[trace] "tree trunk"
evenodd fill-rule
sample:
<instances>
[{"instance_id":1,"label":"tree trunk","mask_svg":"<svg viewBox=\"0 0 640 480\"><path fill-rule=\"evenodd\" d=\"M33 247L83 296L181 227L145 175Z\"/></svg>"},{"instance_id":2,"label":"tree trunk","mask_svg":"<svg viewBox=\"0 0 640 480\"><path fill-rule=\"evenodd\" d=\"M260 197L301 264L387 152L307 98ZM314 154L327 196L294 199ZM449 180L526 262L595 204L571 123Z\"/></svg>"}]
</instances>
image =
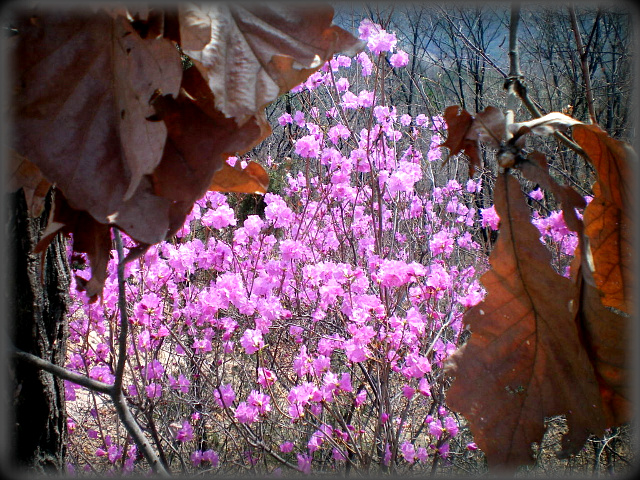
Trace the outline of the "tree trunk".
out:
<instances>
[{"instance_id":1,"label":"tree trunk","mask_svg":"<svg viewBox=\"0 0 640 480\"><path fill-rule=\"evenodd\" d=\"M66 345L68 329L65 317L67 310L70 273L66 252L66 240L59 234L47 249L44 264L41 266L41 256L31 253L45 227L52 202L53 192L49 192L44 212L37 218L29 218L24 193L20 190L10 196L9 214L6 229L10 262L7 280L7 299L10 337L16 347L60 366L65 365ZM13 390L12 429L9 457L13 467L33 473L61 473L65 471L65 460L67 436L64 384L62 380L23 362L12 360L10 372Z\"/></svg>"}]
</instances>

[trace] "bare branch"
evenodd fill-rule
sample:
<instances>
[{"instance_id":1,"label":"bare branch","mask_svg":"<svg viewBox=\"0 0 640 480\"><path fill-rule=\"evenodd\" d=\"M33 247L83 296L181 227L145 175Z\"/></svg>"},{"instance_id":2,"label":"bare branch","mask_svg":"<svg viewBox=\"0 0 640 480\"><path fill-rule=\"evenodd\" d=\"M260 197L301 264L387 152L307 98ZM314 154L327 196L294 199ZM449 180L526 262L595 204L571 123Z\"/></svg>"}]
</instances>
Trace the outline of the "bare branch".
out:
<instances>
[{"instance_id":1,"label":"bare branch","mask_svg":"<svg viewBox=\"0 0 640 480\"><path fill-rule=\"evenodd\" d=\"M591 85L589 69L587 62L587 49L583 44L574 7L571 5L568 7L573 31L580 60L581 69L584 82L586 100L591 124L597 124ZM597 22L598 18L594 21Z\"/></svg>"}]
</instances>

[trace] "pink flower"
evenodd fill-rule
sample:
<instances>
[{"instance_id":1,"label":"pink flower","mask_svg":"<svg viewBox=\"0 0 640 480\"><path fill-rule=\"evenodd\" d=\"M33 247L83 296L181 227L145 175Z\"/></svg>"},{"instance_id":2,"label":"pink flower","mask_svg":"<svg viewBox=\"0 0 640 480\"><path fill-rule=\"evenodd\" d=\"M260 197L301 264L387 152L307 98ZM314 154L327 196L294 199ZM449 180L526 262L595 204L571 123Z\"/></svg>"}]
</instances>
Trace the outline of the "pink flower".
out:
<instances>
[{"instance_id":1,"label":"pink flower","mask_svg":"<svg viewBox=\"0 0 640 480\"><path fill-rule=\"evenodd\" d=\"M359 38L366 41L375 33L381 30L381 26L373 22L369 19L365 18L361 22L358 28Z\"/></svg>"},{"instance_id":2,"label":"pink flower","mask_svg":"<svg viewBox=\"0 0 640 480\"><path fill-rule=\"evenodd\" d=\"M304 127L305 125L304 113L298 110L294 113L293 120L299 127Z\"/></svg>"},{"instance_id":3,"label":"pink flower","mask_svg":"<svg viewBox=\"0 0 640 480\"><path fill-rule=\"evenodd\" d=\"M225 384L216 389L215 388L213 393L215 401L220 408L229 407L231 406L236 397L235 393L231 384Z\"/></svg>"},{"instance_id":4,"label":"pink flower","mask_svg":"<svg viewBox=\"0 0 640 480\"><path fill-rule=\"evenodd\" d=\"M278 119L278 121L281 126L283 126L287 124L291 124L293 121L293 120L292 116L288 113L284 112Z\"/></svg>"},{"instance_id":5,"label":"pink flower","mask_svg":"<svg viewBox=\"0 0 640 480\"><path fill-rule=\"evenodd\" d=\"M364 108L372 107L375 103L375 92L367 90L362 90L358 95L358 105Z\"/></svg>"},{"instance_id":6,"label":"pink flower","mask_svg":"<svg viewBox=\"0 0 640 480\"><path fill-rule=\"evenodd\" d=\"M227 205L222 205L214 209L210 209L202 215L201 220L204 225L216 229L221 229L229 226L236 225L236 221L234 211Z\"/></svg>"},{"instance_id":7,"label":"pink flower","mask_svg":"<svg viewBox=\"0 0 640 480\"><path fill-rule=\"evenodd\" d=\"M295 152L299 155L305 158L317 158L319 154L320 150L320 144L314 135L306 135L296 140L295 147Z\"/></svg>"},{"instance_id":8,"label":"pink flower","mask_svg":"<svg viewBox=\"0 0 640 480\"><path fill-rule=\"evenodd\" d=\"M184 420L181 428L177 431L176 436L176 440L182 442L182 443L190 441L193 439L193 428L189 422Z\"/></svg>"},{"instance_id":9,"label":"pink flower","mask_svg":"<svg viewBox=\"0 0 640 480\"><path fill-rule=\"evenodd\" d=\"M294 445L292 442L288 441L287 441L283 443L282 443L279 448L282 453L290 453L293 449Z\"/></svg>"},{"instance_id":10,"label":"pink flower","mask_svg":"<svg viewBox=\"0 0 640 480\"><path fill-rule=\"evenodd\" d=\"M335 86L337 91L340 92L344 92L348 90L350 85L348 79L344 77L337 80L336 79Z\"/></svg>"},{"instance_id":11,"label":"pink flower","mask_svg":"<svg viewBox=\"0 0 640 480\"><path fill-rule=\"evenodd\" d=\"M152 379L157 379L161 378L164 372L164 368L161 363L157 360L153 360L147 364L144 370L145 374L144 375L147 380Z\"/></svg>"},{"instance_id":12,"label":"pink flower","mask_svg":"<svg viewBox=\"0 0 640 480\"><path fill-rule=\"evenodd\" d=\"M250 405L246 402L241 402L236 409L234 413L234 417L241 423L251 424L257 421L259 416L259 410L254 405Z\"/></svg>"},{"instance_id":13,"label":"pink flower","mask_svg":"<svg viewBox=\"0 0 640 480\"><path fill-rule=\"evenodd\" d=\"M387 33L384 29L380 29L380 30L370 35L367 43L367 46L374 55L378 55L383 52L388 51L393 51L397 42L397 39L395 33Z\"/></svg>"},{"instance_id":14,"label":"pink flower","mask_svg":"<svg viewBox=\"0 0 640 480\"><path fill-rule=\"evenodd\" d=\"M202 461L207 461L211 463L211 464L214 468L218 467L219 463L219 454L214 451L210 449L202 453Z\"/></svg>"},{"instance_id":15,"label":"pink flower","mask_svg":"<svg viewBox=\"0 0 640 480\"><path fill-rule=\"evenodd\" d=\"M247 403L252 406L256 408L261 415L265 415L271 410L270 399L269 395L261 393L255 390L252 390L247 399Z\"/></svg>"},{"instance_id":16,"label":"pink flower","mask_svg":"<svg viewBox=\"0 0 640 480\"><path fill-rule=\"evenodd\" d=\"M499 228L500 219L495 209L495 205L490 206L492 207L486 208L481 208L480 213L482 218L481 221L482 228L486 228L487 226L493 230L498 230Z\"/></svg>"},{"instance_id":17,"label":"pink flower","mask_svg":"<svg viewBox=\"0 0 640 480\"><path fill-rule=\"evenodd\" d=\"M404 67L408 64L409 58L407 53L401 50L398 51L398 52L392 55L389 61L392 67L397 68Z\"/></svg>"},{"instance_id":18,"label":"pink flower","mask_svg":"<svg viewBox=\"0 0 640 480\"><path fill-rule=\"evenodd\" d=\"M346 139L350 137L350 132L347 127L342 124L337 124L329 129L328 136L331 142L336 146L339 140L340 139Z\"/></svg>"},{"instance_id":19,"label":"pink flower","mask_svg":"<svg viewBox=\"0 0 640 480\"><path fill-rule=\"evenodd\" d=\"M202 461L202 451L198 450L196 450L190 455L190 459L193 465L196 466L200 465Z\"/></svg>"},{"instance_id":20,"label":"pink flower","mask_svg":"<svg viewBox=\"0 0 640 480\"><path fill-rule=\"evenodd\" d=\"M358 98L353 92L347 91L342 95L341 100L341 104L344 109L357 109L359 105Z\"/></svg>"},{"instance_id":21,"label":"pink flower","mask_svg":"<svg viewBox=\"0 0 640 480\"><path fill-rule=\"evenodd\" d=\"M361 66L361 72L362 76L368 76L372 74L373 64L370 59L366 52L360 52L357 56L357 61Z\"/></svg>"},{"instance_id":22,"label":"pink flower","mask_svg":"<svg viewBox=\"0 0 640 480\"><path fill-rule=\"evenodd\" d=\"M305 474L310 474L311 470L311 466L312 458L310 455L308 455L298 453L297 456L298 467L301 472Z\"/></svg>"},{"instance_id":23,"label":"pink flower","mask_svg":"<svg viewBox=\"0 0 640 480\"><path fill-rule=\"evenodd\" d=\"M400 121L401 125L406 126L407 126L411 123L412 119L411 115L407 114L403 114L400 118Z\"/></svg>"},{"instance_id":24,"label":"pink flower","mask_svg":"<svg viewBox=\"0 0 640 480\"><path fill-rule=\"evenodd\" d=\"M148 398L158 398L162 396L162 386L161 384L153 383L148 384L150 385L145 386L145 391L147 395Z\"/></svg>"},{"instance_id":25,"label":"pink flower","mask_svg":"<svg viewBox=\"0 0 640 480\"><path fill-rule=\"evenodd\" d=\"M245 350L246 353L250 355L254 353L263 348L265 344L263 339L262 332L256 329L247 329L241 338L240 343Z\"/></svg>"},{"instance_id":26,"label":"pink flower","mask_svg":"<svg viewBox=\"0 0 640 480\"><path fill-rule=\"evenodd\" d=\"M258 383L265 388L272 385L277 381L277 377L274 372L263 367L258 367Z\"/></svg>"},{"instance_id":27,"label":"pink flower","mask_svg":"<svg viewBox=\"0 0 640 480\"><path fill-rule=\"evenodd\" d=\"M529 192L529 196L534 199L540 201L544 198L544 193L540 188L536 188L538 189L532 190L533 191Z\"/></svg>"},{"instance_id":28,"label":"pink flower","mask_svg":"<svg viewBox=\"0 0 640 480\"><path fill-rule=\"evenodd\" d=\"M448 415L445 419L444 428L447 430L451 437L455 437L457 434L459 429L458 425L456 421L453 417L449 416Z\"/></svg>"},{"instance_id":29,"label":"pink flower","mask_svg":"<svg viewBox=\"0 0 640 480\"><path fill-rule=\"evenodd\" d=\"M415 457L416 453L415 448L413 444L407 441L406 441L400 446L400 450L404 458L408 463L412 463L415 461Z\"/></svg>"},{"instance_id":30,"label":"pink flower","mask_svg":"<svg viewBox=\"0 0 640 480\"><path fill-rule=\"evenodd\" d=\"M418 126L422 126L424 127L428 125L428 117L424 114L418 114L415 119Z\"/></svg>"}]
</instances>

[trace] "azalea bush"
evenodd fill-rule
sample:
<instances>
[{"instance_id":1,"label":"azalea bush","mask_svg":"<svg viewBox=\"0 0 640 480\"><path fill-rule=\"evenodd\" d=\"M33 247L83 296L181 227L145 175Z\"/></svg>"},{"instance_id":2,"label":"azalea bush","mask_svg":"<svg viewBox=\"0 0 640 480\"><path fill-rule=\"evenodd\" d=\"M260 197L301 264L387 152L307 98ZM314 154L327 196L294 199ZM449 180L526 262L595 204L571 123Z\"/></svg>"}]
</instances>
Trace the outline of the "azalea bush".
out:
<instances>
[{"instance_id":1,"label":"azalea bush","mask_svg":"<svg viewBox=\"0 0 640 480\"><path fill-rule=\"evenodd\" d=\"M466 179L466 170L443 167L444 118L424 112L410 117L405 106L389 104L393 81L389 71L406 67L409 56L398 47L396 36L366 19L358 31L368 48L356 57L336 56L291 93L293 111L279 114L273 135L289 134L294 152L288 164L281 158L230 157L229 163L260 161L282 176L281 190L264 195L264 213L241 215L235 196L211 191L198 201L173 240L151 247L142 258L125 265L125 289L129 329L124 386L128 403L163 462L173 472L267 473L288 472L423 472L443 465L454 467L480 455L463 419L447 407L445 395L449 380L443 371L444 362L467 338L461 322L464 311L482 301L486 293L478 279L488 268L487 256L500 221L483 192L483 176ZM150 469L118 420L113 406L101 395L67 381L70 472L145 472ZM113 382L119 330L118 255L114 249L101 301L92 303L73 287L67 368L107 383ZM578 241L538 188L529 192L542 241L554 251L556 266L563 275ZM89 278L85 257L69 253L78 278ZM136 245L124 235L125 254Z\"/></svg>"}]
</instances>

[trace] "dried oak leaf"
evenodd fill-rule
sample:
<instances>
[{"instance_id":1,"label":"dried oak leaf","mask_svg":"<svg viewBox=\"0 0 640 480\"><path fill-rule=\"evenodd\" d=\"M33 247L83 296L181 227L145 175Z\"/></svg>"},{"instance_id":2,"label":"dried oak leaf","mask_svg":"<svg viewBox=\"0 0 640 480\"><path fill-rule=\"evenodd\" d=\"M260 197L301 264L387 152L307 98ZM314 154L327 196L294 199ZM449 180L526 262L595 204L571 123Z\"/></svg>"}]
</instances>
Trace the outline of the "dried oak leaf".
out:
<instances>
[{"instance_id":1,"label":"dried oak leaf","mask_svg":"<svg viewBox=\"0 0 640 480\"><path fill-rule=\"evenodd\" d=\"M262 194L267 193L270 180L268 174L261 165L255 162L249 162L244 169L238 165L231 167L228 163L224 162L221 169L215 172L211 183L209 189L215 191L226 192Z\"/></svg>"},{"instance_id":2,"label":"dried oak leaf","mask_svg":"<svg viewBox=\"0 0 640 480\"><path fill-rule=\"evenodd\" d=\"M127 19L121 16L112 17L104 11L68 10L63 9L23 15L16 22L18 34L11 39L14 43L15 94L13 98L14 149L40 168L46 178L63 191L71 207L88 212L98 221L106 223L107 217L117 210L124 199L130 198L144 175L152 172L162 156L167 131L163 124L144 121L153 111L148 102L154 92L159 89L165 94L177 94L182 74L180 59L173 44L162 38L141 38Z\"/></svg>"},{"instance_id":3,"label":"dried oak leaf","mask_svg":"<svg viewBox=\"0 0 640 480\"><path fill-rule=\"evenodd\" d=\"M91 271L91 277L88 281L76 276L77 283L80 289L85 291L92 302L96 301L97 297L102 291L104 283L107 277L107 268L112 248L111 241L111 227L98 222L86 212L76 210L70 207L61 191L56 190L54 194L54 200L49 217L49 221L46 228L42 233L41 238L34 248L34 253L40 253L44 256L47 247L56 235L60 232L73 235L73 251L86 253L90 263Z\"/></svg>"},{"instance_id":4,"label":"dried oak leaf","mask_svg":"<svg viewBox=\"0 0 640 480\"><path fill-rule=\"evenodd\" d=\"M577 320L588 355L596 373L608 426L616 426L630 421L632 409L630 400L632 396L629 372L629 364L631 348L630 342L632 338L628 317L605 307L602 303L599 291L584 279L583 273L588 267L578 247L572 265L572 276L580 293Z\"/></svg>"},{"instance_id":5,"label":"dried oak leaf","mask_svg":"<svg viewBox=\"0 0 640 480\"><path fill-rule=\"evenodd\" d=\"M46 180L37 166L30 162L24 157L12 150L9 157L10 164L8 168L9 175L7 188L10 193L22 188L24 192L28 211L32 217L36 217L40 216L44 209L46 196L52 184Z\"/></svg>"},{"instance_id":6,"label":"dried oak leaf","mask_svg":"<svg viewBox=\"0 0 640 480\"><path fill-rule=\"evenodd\" d=\"M465 110L457 106L450 106L445 109L443 116L447 125L447 140L439 146L448 148L450 153L445 162L452 156L462 152L469 158L469 176L473 176L477 167L482 168L482 160L479 153L479 142L483 142L494 147L498 147L506 134L506 120L501 110L490 105L483 111L477 113L475 117Z\"/></svg>"},{"instance_id":7,"label":"dried oak leaf","mask_svg":"<svg viewBox=\"0 0 640 480\"><path fill-rule=\"evenodd\" d=\"M215 97L217 108L227 116L235 118L241 125L279 96L305 80L336 53L341 52L355 54L363 48L363 43L341 28L332 24L334 10L328 6L311 7L304 5L285 4L279 5L216 3L202 5L180 4L180 34L183 51L189 56L207 81Z\"/></svg>"},{"instance_id":8,"label":"dried oak leaf","mask_svg":"<svg viewBox=\"0 0 640 480\"><path fill-rule=\"evenodd\" d=\"M597 181L593 188L594 197L585 210L584 215L585 235L589 238L586 252L595 286L603 293L602 304L630 313L632 308L633 276L633 250L632 243L634 210L631 161L636 157L628 144L611 138L596 125L578 125L573 128L573 138L587 154L597 172Z\"/></svg>"},{"instance_id":9,"label":"dried oak leaf","mask_svg":"<svg viewBox=\"0 0 640 480\"><path fill-rule=\"evenodd\" d=\"M210 187L215 173L223 167L228 156L238 153L243 154L263 140L271 131L263 116L256 114L240 127L234 118L228 118L215 107L215 100L204 79L196 68L189 68L184 74L182 89L177 99L166 96L157 97L152 103L156 111L155 118L161 120L167 127L169 133L162 160L152 175L154 190L157 195L176 201L193 202L202 197ZM233 169L242 183L245 179L245 175Z\"/></svg>"},{"instance_id":10,"label":"dried oak leaf","mask_svg":"<svg viewBox=\"0 0 640 480\"><path fill-rule=\"evenodd\" d=\"M571 307L577 299L577 292L572 282L556 273L550 265L551 255L539 240L539 232L529 221L530 213L517 179L505 173L499 176L495 189L495 205L502 222L498 239L490 258L491 269L480 280L488 292L485 300L468 311L463 320L471 331L470 340L448 360L446 369L455 379L447 394L447 404L462 413L468 420L476 441L485 454L490 465L514 466L532 462L531 442L540 441L545 432L545 417L563 414L567 417L569 432L562 439L564 453L575 453L581 448L589 435L602 433L606 425L597 379L582 344Z\"/></svg>"}]
</instances>

